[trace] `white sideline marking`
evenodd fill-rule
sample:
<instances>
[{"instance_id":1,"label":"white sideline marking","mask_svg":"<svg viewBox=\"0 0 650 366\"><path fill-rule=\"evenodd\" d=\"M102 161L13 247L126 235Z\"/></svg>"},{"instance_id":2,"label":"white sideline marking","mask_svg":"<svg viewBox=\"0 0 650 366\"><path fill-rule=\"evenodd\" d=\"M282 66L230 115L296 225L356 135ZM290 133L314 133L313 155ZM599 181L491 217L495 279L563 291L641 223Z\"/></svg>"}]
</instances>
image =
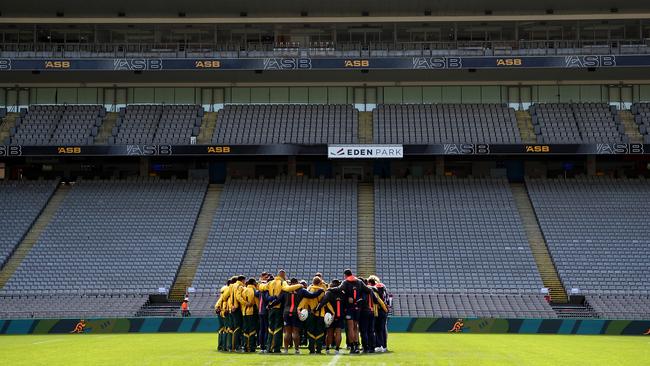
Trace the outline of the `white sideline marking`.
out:
<instances>
[{"instance_id":1,"label":"white sideline marking","mask_svg":"<svg viewBox=\"0 0 650 366\"><path fill-rule=\"evenodd\" d=\"M40 344L51 343L64 341L64 339L50 339L52 340L48 340L42 341L34 342L31 344Z\"/></svg>"},{"instance_id":2,"label":"white sideline marking","mask_svg":"<svg viewBox=\"0 0 650 366\"><path fill-rule=\"evenodd\" d=\"M335 354L331 361L326 365L328 366L333 366L337 364L339 359L341 355L340 353L336 355Z\"/></svg>"}]
</instances>

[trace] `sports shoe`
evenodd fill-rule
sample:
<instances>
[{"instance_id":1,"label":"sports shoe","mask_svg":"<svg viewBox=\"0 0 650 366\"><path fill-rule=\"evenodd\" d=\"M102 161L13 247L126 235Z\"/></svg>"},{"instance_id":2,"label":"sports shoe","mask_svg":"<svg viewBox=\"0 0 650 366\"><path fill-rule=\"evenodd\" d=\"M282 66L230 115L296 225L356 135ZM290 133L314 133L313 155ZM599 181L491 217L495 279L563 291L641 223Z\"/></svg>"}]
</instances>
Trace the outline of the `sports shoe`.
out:
<instances>
[{"instance_id":1,"label":"sports shoe","mask_svg":"<svg viewBox=\"0 0 650 366\"><path fill-rule=\"evenodd\" d=\"M335 350L334 355L339 355L340 353L340 351L339 350Z\"/></svg>"},{"instance_id":2,"label":"sports shoe","mask_svg":"<svg viewBox=\"0 0 650 366\"><path fill-rule=\"evenodd\" d=\"M286 349L282 349L281 353L284 354L288 354L288 350Z\"/></svg>"},{"instance_id":3,"label":"sports shoe","mask_svg":"<svg viewBox=\"0 0 650 366\"><path fill-rule=\"evenodd\" d=\"M374 351L378 353L382 352L382 348L381 346L379 347L375 347Z\"/></svg>"},{"instance_id":4,"label":"sports shoe","mask_svg":"<svg viewBox=\"0 0 650 366\"><path fill-rule=\"evenodd\" d=\"M298 349L296 349L295 352L296 355L300 354L300 350Z\"/></svg>"},{"instance_id":5,"label":"sports shoe","mask_svg":"<svg viewBox=\"0 0 650 366\"><path fill-rule=\"evenodd\" d=\"M326 354L329 355L330 355L330 350L328 349L326 349Z\"/></svg>"}]
</instances>

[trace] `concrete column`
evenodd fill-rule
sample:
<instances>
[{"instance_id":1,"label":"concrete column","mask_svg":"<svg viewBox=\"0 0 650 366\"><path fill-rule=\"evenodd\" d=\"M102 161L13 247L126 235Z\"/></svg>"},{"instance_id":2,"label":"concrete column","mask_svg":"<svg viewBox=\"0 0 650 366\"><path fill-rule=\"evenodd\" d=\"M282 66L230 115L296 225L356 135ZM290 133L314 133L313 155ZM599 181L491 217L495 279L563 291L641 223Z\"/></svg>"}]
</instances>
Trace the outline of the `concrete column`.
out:
<instances>
[{"instance_id":1,"label":"concrete column","mask_svg":"<svg viewBox=\"0 0 650 366\"><path fill-rule=\"evenodd\" d=\"M287 173L288 171L288 176L293 177L297 176L296 175L296 157L294 156L289 156L288 159L288 166Z\"/></svg>"},{"instance_id":2,"label":"concrete column","mask_svg":"<svg viewBox=\"0 0 650 366\"><path fill-rule=\"evenodd\" d=\"M589 156L588 155L586 164L587 170L587 175L590 176L595 176L596 174L596 157L594 156Z\"/></svg>"},{"instance_id":3,"label":"concrete column","mask_svg":"<svg viewBox=\"0 0 650 366\"><path fill-rule=\"evenodd\" d=\"M444 158L443 156L436 156L435 167L435 175L438 176L444 176L445 169Z\"/></svg>"},{"instance_id":4,"label":"concrete column","mask_svg":"<svg viewBox=\"0 0 650 366\"><path fill-rule=\"evenodd\" d=\"M140 158L139 167L139 176L142 177L148 177L149 175L149 158L147 157L142 157Z\"/></svg>"}]
</instances>

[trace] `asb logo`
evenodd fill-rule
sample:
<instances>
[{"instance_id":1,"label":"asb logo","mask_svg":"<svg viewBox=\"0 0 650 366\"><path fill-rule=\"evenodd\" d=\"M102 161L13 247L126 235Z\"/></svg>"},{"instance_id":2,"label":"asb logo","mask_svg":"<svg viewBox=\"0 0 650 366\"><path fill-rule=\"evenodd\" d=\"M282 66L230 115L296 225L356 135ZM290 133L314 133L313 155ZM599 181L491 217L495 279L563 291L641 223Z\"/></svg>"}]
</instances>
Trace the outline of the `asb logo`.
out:
<instances>
[{"instance_id":1,"label":"asb logo","mask_svg":"<svg viewBox=\"0 0 650 366\"><path fill-rule=\"evenodd\" d=\"M207 149L207 153L210 154L228 154L231 152L231 148L228 146L208 146Z\"/></svg>"},{"instance_id":2,"label":"asb logo","mask_svg":"<svg viewBox=\"0 0 650 366\"><path fill-rule=\"evenodd\" d=\"M164 155L172 155L172 145L126 145L126 154L130 156L141 156Z\"/></svg>"},{"instance_id":3,"label":"asb logo","mask_svg":"<svg viewBox=\"0 0 650 366\"><path fill-rule=\"evenodd\" d=\"M71 65L70 61L45 61L45 68L48 69L69 69Z\"/></svg>"},{"instance_id":4,"label":"asb logo","mask_svg":"<svg viewBox=\"0 0 650 366\"><path fill-rule=\"evenodd\" d=\"M11 70L12 67L10 59L0 59L0 71L6 71Z\"/></svg>"},{"instance_id":5,"label":"asb logo","mask_svg":"<svg viewBox=\"0 0 650 366\"><path fill-rule=\"evenodd\" d=\"M162 59L114 59L113 62L113 69L117 71L133 71L156 70L162 70L163 68Z\"/></svg>"},{"instance_id":6,"label":"asb logo","mask_svg":"<svg viewBox=\"0 0 650 366\"><path fill-rule=\"evenodd\" d=\"M310 58L266 58L263 62L263 66L264 70L294 70L303 69L307 70L312 68L312 62Z\"/></svg>"},{"instance_id":7,"label":"asb logo","mask_svg":"<svg viewBox=\"0 0 650 366\"><path fill-rule=\"evenodd\" d=\"M462 68L462 59L459 57L430 57L432 58L424 57L414 57L412 60L412 69L458 69Z\"/></svg>"},{"instance_id":8,"label":"asb logo","mask_svg":"<svg viewBox=\"0 0 650 366\"><path fill-rule=\"evenodd\" d=\"M499 66L522 66L523 63L521 58L509 58L505 59L497 59L496 61L496 65Z\"/></svg>"},{"instance_id":9,"label":"asb logo","mask_svg":"<svg viewBox=\"0 0 650 366\"><path fill-rule=\"evenodd\" d=\"M222 67L219 60L198 60L196 61L195 62L195 68L202 69L214 69Z\"/></svg>"},{"instance_id":10,"label":"asb logo","mask_svg":"<svg viewBox=\"0 0 650 366\"><path fill-rule=\"evenodd\" d=\"M349 68L365 67L369 67L369 60L345 60L344 65L344 67Z\"/></svg>"},{"instance_id":11,"label":"asb logo","mask_svg":"<svg viewBox=\"0 0 650 366\"><path fill-rule=\"evenodd\" d=\"M565 56L565 67L570 68L584 68L607 67L616 67L616 56L612 55L600 56L595 56Z\"/></svg>"},{"instance_id":12,"label":"asb logo","mask_svg":"<svg viewBox=\"0 0 650 366\"><path fill-rule=\"evenodd\" d=\"M485 155L490 153L489 145L485 144L444 144L444 155Z\"/></svg>"},{"instance_id":13,"label":"asb logo","mask_svg":"<svg viewBox=\"0 0 650 366\"><path fill-rule=\"evenodd\" d=\"M624 144L597 144L596 149L596 154L644 154L644 148L643 144L636 143L634 144Z\"/></svg>"},{"instance_id":14,"label":"asb logo","mask_svg":"<svg viewBox=\"0 0 650 366\"><path fill-rule=\"evenodd\" d=\"M81 147L58 147L57 149L57 153L60 154L80 154L81 152Z\"/></svg>"},{"instance_id":15,"label":"asb logo","mask_svg":"<svg viewBox=\"0 0 650 366\"><path fill-rule=\"evenodd\" d=\"M328 156L331 158L368 158L372 159L383 158L403 158L403 145L328 145Z\"/></svg>"},{"instance_id":16,"label":"asb logo","mask_svg":"<svg viewBox=\"0 0 650 366\"><path fill-rule=\"evenodd\" d=\"M20 146L12 146L0 145L0 157L22 156L22 147Z\"/></svg>"},{"instance_id":17,"label":"asb logo","mask_svg":"<svg viewBox=\"0 0 650 366\"><path fill-rule=\"evenodd\" d=\"M528 153L549 153L550 151L550 146L546 145L526 145L525 148L525 152Z\"/></svg>"}]
</instances>

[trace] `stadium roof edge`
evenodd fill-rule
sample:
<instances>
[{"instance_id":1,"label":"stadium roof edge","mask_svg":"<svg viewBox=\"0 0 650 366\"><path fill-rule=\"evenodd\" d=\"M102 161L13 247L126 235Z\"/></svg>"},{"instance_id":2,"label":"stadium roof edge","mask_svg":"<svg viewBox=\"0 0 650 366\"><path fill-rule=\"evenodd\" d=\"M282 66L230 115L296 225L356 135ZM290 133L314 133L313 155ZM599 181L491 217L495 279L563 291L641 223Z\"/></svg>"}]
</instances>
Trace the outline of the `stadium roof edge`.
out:
<instances>
[{"instance_id":1,"label":"stadium roof edge","mask_svg":"<svg viewBox=\"0 0 650 366\"><path fill-rule=\"evenodd\" d=\"M509 15L443 16L389 16L367 17L363 16L335 17L186 17L182 18L174 17L0 17L0 24L133 24L137 23L146 24L266 24L289 23L408 23L412 22L421 23L444 22L527 21L556 21L579 20L619 20L650 19L650 12L638 12L634 13L600 13L578 14L533 14Z\"/></svg>"}]
</instances>

